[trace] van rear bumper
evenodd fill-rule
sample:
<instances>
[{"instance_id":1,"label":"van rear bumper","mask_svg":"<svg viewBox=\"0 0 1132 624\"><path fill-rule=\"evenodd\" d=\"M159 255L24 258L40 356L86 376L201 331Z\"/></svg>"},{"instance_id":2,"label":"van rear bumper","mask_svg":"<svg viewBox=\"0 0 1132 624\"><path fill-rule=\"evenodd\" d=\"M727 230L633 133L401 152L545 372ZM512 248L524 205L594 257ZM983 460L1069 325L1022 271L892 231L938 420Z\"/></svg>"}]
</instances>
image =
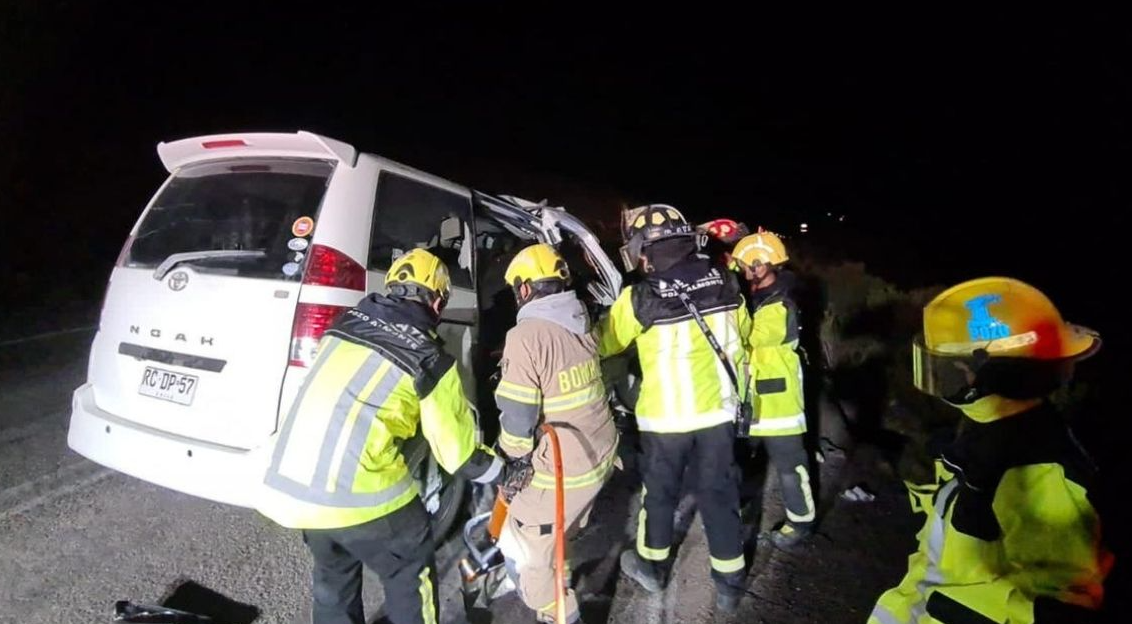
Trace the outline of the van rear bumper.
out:
<instances>
[{"instance_id":1,"label":"van rear bumper","mask_svg":"<svg viewBox=\"0 0 1132 624\"><path fill-rule=\"evenodd\" d=\"M68 435L68 446L92 461L143 480L168 488L214 501L252 508L265 467L262 460L263 455L255 450L239 449L178 436L129 421L101 409L95 404L93 388L88 382L73 393L72 412Z\"/></svg>"}]
</instances>

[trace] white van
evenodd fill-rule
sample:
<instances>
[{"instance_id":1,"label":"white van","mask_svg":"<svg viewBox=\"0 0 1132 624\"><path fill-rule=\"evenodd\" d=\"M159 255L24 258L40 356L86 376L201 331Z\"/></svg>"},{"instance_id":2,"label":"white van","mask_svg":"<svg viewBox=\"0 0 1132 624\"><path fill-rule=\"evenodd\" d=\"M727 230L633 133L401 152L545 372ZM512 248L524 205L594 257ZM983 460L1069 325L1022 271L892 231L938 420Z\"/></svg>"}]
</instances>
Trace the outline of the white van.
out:
<instances>
[{"instance_id":1,"label":"white van","mask_svg":"<svg viewBox=\"0 0 1132 624\"><path fill-rule=\"evenodd\" d=\"M170 175L136 222L112 271L90 356L87 382L74 392L69 447L98 463L163 486L221 502L247 506L262 474L255 451L268 443L306 374L319 338L337 314L383 284L384 272L396 256L415 247L425 247L446 261L454 288L439 331L459 363L468 394L484 414L490 412L490 360L513 321L513 300L501 277L508 261L525 243L547 241L565 251L593 305L610 305L620 287L620 275L589 229L565 211L508 197L492 197L309 132L205 136L158 144L157 152ZM448 484L418 437L406 448L420 479L427 506L434 513L460 492L441 497Z\"/></svg>"}]
</instances>

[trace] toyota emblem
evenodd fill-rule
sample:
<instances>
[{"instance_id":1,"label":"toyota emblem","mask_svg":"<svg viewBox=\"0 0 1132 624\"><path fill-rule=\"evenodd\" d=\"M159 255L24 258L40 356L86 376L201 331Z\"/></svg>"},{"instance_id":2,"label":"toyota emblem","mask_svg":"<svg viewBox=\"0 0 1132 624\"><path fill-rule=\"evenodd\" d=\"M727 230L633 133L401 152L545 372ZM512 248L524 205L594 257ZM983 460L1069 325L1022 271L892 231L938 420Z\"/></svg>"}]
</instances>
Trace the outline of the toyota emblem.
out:
<instances>
[{"instance_id":1,"label":"toyota emblem","mask_svg":"<svg viewBox=\"0 0 1132 624\"><path fill-rule=\"evenodd\" d=\"M189 280L188 272L182 271L177 271L172 274L168 283L169 288L174 291L180 291L185 288Z\"/></svg>"}]
</instances>

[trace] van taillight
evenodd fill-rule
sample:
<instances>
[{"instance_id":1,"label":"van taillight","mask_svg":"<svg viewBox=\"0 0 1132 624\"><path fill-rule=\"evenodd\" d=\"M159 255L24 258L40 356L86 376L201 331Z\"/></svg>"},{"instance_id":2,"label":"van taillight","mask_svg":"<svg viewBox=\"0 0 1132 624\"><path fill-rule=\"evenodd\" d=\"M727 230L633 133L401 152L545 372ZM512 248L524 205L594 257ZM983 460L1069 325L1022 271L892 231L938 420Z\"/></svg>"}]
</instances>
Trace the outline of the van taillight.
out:
<instances>
[{"instance_id":1,"label":"van taillight","mask_svg":"<svg viewBox=\"0 0 1132 624\"><path fill-rule=\"evenodd\" d=\"M366 284L366 271L360 264L345 254L331 247L315 244L310 249L302 284L344 288L364 292ZM293 328L289 362L294 366L308 367L313 363L320 338L347 306L306 303L299 302L297 306Z\"/></svg>"},{"instance_id":2,"label":"van taillight","mask_svg":"<svg viewBox=\"0 0 1132 624\"><path fill-rule=\"evenodd\" d=\"M296 309L291 342L289 364L293 366L308 367L313 363L320 338L342 312L348 308L343 306L303 303L299 303Z\"/></svg>"},{"instance_id":3,"label":"van taillight","mask_svg":"<svg viewBox=\"0 0 1132 624\"><path fill-rule=\"evenodd\" d=\"M351 289L365 292L366 286L366 270L357 262L342 252L327 246L315 244L311 248L302 284L327 286Z\"/></svg>"}]
</instances>

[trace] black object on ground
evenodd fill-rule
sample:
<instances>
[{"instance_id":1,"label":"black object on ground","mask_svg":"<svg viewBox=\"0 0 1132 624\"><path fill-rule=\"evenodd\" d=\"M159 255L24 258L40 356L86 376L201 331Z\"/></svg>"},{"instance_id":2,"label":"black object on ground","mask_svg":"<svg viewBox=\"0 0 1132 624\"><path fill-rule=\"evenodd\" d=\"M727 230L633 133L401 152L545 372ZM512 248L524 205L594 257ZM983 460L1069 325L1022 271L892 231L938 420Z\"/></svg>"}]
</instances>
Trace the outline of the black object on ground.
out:
<instances>
[{"instance_id":1,"label":"black object on ground","mask_svg":"<svg viewBox=\"0 0 1132 624\"><path fill-rule=\"evenodd\" d=\"M126 600L118 601L115 605L114 622L121 622L155 624L250 624L259 617L260 611L257 607L235 601L217 592L190 580L181 583L158 605L137 604Z\"/></svg>"}]
</instances>

